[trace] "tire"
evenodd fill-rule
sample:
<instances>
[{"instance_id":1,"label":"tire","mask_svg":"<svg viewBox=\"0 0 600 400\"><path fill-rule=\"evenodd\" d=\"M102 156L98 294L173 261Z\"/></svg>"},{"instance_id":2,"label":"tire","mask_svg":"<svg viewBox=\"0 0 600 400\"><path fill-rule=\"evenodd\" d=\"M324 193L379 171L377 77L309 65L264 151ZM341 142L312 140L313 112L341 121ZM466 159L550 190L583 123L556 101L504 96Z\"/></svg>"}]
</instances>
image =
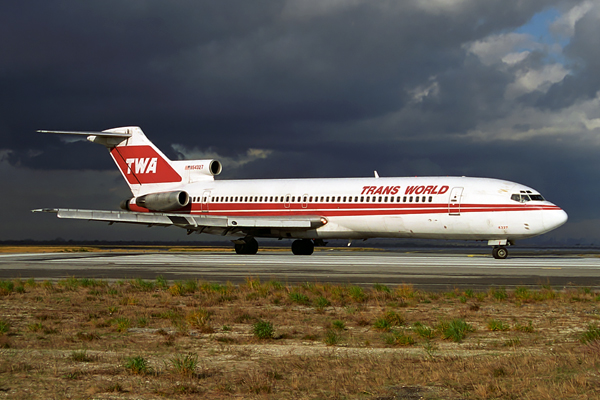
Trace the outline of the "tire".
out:
<instances>
[{"instance_id":1,"label":"tire","mask_svg":"<svg viewBox=\"0 0 600 400\"><path fill-rule=\"evenodd\" d=\"M258 242L253 238L252 238L245 240L245 243L241 244L234 244L234 247L236 254L252 255L257 253L259 246Z\"/></svg>"},{"instance_id":2,"label":"tire","mask_svg":"<svg viewBox=\"0 0 600 400\"><path fill-rule=\"evenodd\" d=\"M248 251L244 254L257 254L259 247L259 245L257 241L253 238L252 238L245 243L246 251Z\"/></svg>"},{"instance_id":3,"label":"tire","mask_svg":"<svg viewBox=\"0 0 600 400\"><path fill-rule=\"evenodd\" d=\"M309 239L304 239L300 240L295 240L292 244L291 249L293 254L296 255L311 255L314 251L314 243Z\"/></svg>"},{"instance_id":4,"label":"tire","mask_svg":"<svg viewBox=\"0 0 600 400\"><path fill-rule=\"evenodd\" d=\"M234 244L234 247L236 254L245 254L244 251L245 244Z\"/></svg>"},{"instance_id":5,"label":"tire","mask_svg":"<svg viewBox=\"0 0 600 400\"><path fill-rule=\"evenodd\" d=\"M304 249L303 255L312 255L314 251L314 245L313 241L309 239L304 239L306 240L302 240Z\"/></svg>"},{"instance_id":6,"label":"tire","mask_svg":"<svg viewBox=\"0 0 600 400\"><path fill-rule=\"evenodd\" d=\"M502 247L494 247L492 253L493 257L496 259L506 259L508 255L508 250L504 247L500 246Z\"/></svg>"},{"instance_id":7,"label":"tire","mask_svg":"<svg viewBox=\"0 0 600 400\"><path fill-rule=\"evenodd\" d=\"M296 255L302 255L302 241L300 240L294 240L292 243L291 249L293 254Z\"/></svg>"}]
</instances>

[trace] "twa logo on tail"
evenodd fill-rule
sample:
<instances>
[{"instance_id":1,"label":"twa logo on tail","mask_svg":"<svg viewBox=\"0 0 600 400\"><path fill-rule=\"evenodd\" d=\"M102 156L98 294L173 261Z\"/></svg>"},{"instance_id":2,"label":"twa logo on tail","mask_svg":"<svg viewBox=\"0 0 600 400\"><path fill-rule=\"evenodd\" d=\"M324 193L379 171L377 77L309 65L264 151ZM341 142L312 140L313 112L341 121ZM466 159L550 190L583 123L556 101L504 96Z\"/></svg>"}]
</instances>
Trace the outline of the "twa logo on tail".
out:
<instances>
[{"instance_id":1,"label":"twa logo on tail","mask_svg":"<svg viewBox=\"0 0 600 400\"><path fill-rule=\"evenodd\" d=\"M129 184L147 184L160 183L181 182L182 178L173 167L170 160L155 150L152 146L146 145L140 146L119 146L115 147L110 150L111 155L117 164L123 175Z\"/></svg>"},{"instance_id":2,"label":"twa logo on tail","mask_svg":"<svg viewBox=\"0 0 600 400\"><path fill-rule=\"evenodd\" d=\"M131 174L134 169L136 174L152 173L157 174L157 165L158 157L152 158L129 158L125 160L128 166L127 170L127 174ZM131 167L134 166L134 168Z\"/></svg>"}]
</instances>

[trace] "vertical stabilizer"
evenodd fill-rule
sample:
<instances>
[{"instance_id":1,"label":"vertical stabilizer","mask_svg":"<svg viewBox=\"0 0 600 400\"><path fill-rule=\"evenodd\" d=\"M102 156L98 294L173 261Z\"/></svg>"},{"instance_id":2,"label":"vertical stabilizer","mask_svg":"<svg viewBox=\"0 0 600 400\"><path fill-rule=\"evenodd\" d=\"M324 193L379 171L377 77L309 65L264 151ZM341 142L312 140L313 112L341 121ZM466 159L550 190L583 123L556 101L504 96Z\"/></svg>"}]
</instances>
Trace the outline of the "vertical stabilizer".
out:
<instances>
[{"instance_id":1,"label":"vertical stabilizer","mask_svg":"<svg viewBox=\"0 0 600 400\"><path fill-rule=\"evenodd\" d=\"M159 188L160 184L176 184L182 182L182 176L175 170L171 161L147 138L139 127L122 127L103 131L109 133L127 133L132 136L113 146L110 142L106 143L108 139L99 135L95 137L90 136L88 139L96 143L101 143L108 147L111 155L135 196L140 194L144 185L143 192L147 193L153 191Z\"/></svg>"}]
</instances>

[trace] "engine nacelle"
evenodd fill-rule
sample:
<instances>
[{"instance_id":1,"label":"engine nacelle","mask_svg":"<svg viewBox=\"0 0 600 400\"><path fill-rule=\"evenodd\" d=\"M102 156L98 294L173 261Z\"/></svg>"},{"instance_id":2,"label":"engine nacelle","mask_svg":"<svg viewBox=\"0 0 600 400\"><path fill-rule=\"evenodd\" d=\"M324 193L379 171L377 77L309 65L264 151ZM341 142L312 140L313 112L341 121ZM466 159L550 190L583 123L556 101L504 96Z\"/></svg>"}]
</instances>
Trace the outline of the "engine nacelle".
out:
<instances>
[{"instance_id":1,"label":"engine nacelle","mask_svg":"<svg viewBox=\"0 0 600 400\"><path fill-rule=\"evenodd\" d=\"M173 166L182 177L184 182L190 183L209 180L212 180L214 176L219 175L222 170L222 166L219 161L210 159L212 160L182 160L172 161Z\"/></svg>"},{"instance_id":2,"label":"engine nacelle","mask_svg":"<svg viewBox=\"0 0 600 400\"><path fill-rule=\"evenodd\" d=\"M138 197L134 200L136 205L142 207L155 211L172 211L184 207L189 204L190 198L188 193L184 191L175 191L171 192L166 192L149 194Z\"/></svg>"}]
</instances>

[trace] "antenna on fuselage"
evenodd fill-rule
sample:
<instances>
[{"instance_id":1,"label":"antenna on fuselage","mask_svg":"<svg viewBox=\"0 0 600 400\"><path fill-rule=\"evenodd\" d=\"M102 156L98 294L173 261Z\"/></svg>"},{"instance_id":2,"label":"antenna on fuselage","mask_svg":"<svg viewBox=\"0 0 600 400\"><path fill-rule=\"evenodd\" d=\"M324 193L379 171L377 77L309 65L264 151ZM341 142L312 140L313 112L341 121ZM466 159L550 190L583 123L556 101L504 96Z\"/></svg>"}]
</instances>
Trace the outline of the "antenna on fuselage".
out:
<instances>
[{"instance_id":1,"label":"antenna on fuselage","mask_svg":"<svg viewBox=\"0 0 600 400\"><path fill-rule=\"evenodd\" d=\"M379 178L379 175L377 171L375 169L374 174L374 176L375 178Z\"/></svg>"}]
</instances>

